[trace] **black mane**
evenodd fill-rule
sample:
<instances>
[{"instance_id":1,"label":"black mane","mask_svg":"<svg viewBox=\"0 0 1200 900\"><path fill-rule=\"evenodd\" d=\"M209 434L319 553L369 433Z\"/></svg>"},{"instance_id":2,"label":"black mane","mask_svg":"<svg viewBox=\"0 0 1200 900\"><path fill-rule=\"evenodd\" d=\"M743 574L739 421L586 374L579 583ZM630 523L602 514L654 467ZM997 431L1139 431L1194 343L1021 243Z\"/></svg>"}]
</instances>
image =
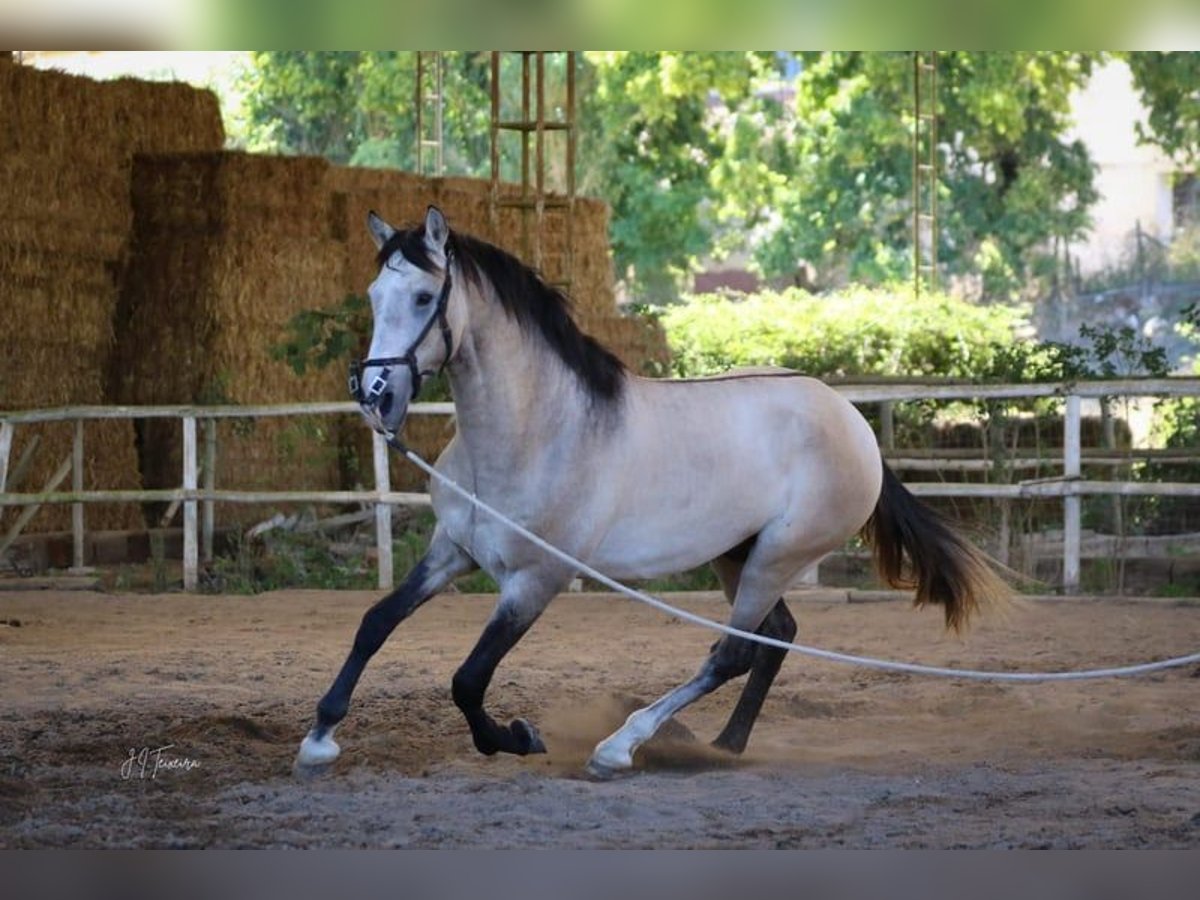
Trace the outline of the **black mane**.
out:
<instances>
[{"instance_id":1,"label":"black mane","mask_svg":"<svg viewBox=\"0 0 1200 900\"><path fill-rule=\"evenodd\" d=\"M570 300L563 292L547 284L538 272L500 248L471 236L451 232L447 243L466 278L481 288L481 276L488 279L507 314L514 318L522 329L539 334L570 370L575 373L589 394L598 400L609 401L619 399L625 383L626 368L614 354L578 327L572 318ZM397 252L423 271L433 273L439 271L426 250L423 227L396 231L379 251L377 260L380 267Z\"/></svg>"}]
</instances>

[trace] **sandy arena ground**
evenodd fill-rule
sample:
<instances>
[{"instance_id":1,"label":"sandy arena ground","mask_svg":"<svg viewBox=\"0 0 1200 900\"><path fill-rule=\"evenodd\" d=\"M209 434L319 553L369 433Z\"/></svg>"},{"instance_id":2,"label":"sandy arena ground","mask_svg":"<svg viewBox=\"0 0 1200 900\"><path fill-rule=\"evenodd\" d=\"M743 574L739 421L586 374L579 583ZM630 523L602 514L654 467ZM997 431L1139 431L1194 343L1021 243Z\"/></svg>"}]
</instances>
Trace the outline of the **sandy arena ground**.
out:
<instances>
[{"instance_id":1,"label":"sandy arena ground","mask_svg":"<svg viewBox=\"0 0 1200 900\"><path fill-rule=\"evenodd\" d=\"M744 757L734 761L707 750L741 686L728 686L679 717L703 742L688 742L682 727L642 749L635 773L607 784L587 780L582 767L595 743L619 725L633 702L647 702L693 674L713 634L610 595L560 597L496 674L488 702L497 719L526 715L541 728L550 753L525 759L479 756L449 695L450 676L475 640L492 604L490 598L451 595L432 602L399 629L368 669L339 737L344 753L332 772L316 780L292 777L292 759L317 699L329 683L373 594L286 592L252 597L0 592L0 847L380 846L385 847L1197 847L1200 839L1200 667L1118 681L1006 686L877 673L795 657L787 660ZM962 640L943 633L938 611L914 612L907 603L837 604L795 602L802 640L822 647L934 664L1017 670L1108 666L1184 654L1200 648L1200 605L1159 602L1028 602L981 621ZM722 617L726 607L715 596L689 595L680 600L688 609Z\"/></svg>"}]
</instances>

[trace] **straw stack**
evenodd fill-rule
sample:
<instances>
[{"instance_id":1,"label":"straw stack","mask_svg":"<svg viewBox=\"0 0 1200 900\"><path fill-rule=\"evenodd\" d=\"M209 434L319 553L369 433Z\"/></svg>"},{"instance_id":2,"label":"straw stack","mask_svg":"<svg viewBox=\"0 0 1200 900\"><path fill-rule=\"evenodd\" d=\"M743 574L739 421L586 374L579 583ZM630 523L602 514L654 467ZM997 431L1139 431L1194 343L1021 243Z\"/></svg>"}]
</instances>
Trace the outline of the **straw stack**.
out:
<instances>
[{"instance_id":1,"label":"straw stack","mask_svg":"<svg viewBox=\"0 0 1200 900\"><path fill-rule=\"evenodd\" d=\"M324 185L329 163L317 158L256 156L242 153L143 155L135 160L133 183L135 242L123 300L126 313L117 394L121 402L141 404L217 403L262 404L343 399L343 374L329 370L298 376L284 363L272 359L271 349L286 337L286 323L300 310L331 306L343 297L344 243L333 238L332 197ZM324 488L337 482L335 450L314 451L322 426L265 418L222 433L216 482L221 488ZM142 472L147 487L173 485L179 482L180 440L175 423L146 423ZM253 508L231 511L253 517Z\"/></svg>"},{"instance_id":2,"label":"straw stack","mask_svg":"<svg viewBox=\"0 0 1200 900\"><path fill-rule=\"evenodd\" d=\"M0 103L6 123L0 134L0 285L7 322L0 338L0 409L106 403L115 342L114 321L132 228L129 198L132 155L139 152L220 148L224 137L215 95L183 85L131 81L102 82L0 62ZM112 489L139 487L133 425L127 420L92 423L85 427L85 487ZM18 426L13 451L15 459L35 436L40 440L36 460L19 489L38 490L71 450L72 426ZM139 526L142 517L134 506L89 505L88 528L122 528ZM29 531L59 530L69 526L69 507L44 507L28 527Z\"/></svg>"}]
</instances>

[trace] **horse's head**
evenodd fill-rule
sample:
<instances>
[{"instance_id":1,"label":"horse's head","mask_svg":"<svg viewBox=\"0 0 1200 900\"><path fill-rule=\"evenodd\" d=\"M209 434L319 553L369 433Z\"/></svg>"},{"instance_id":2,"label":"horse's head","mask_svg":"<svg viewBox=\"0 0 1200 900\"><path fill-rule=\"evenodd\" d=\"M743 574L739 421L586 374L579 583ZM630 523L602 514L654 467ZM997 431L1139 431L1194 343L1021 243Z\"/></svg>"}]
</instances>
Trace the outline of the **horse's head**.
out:
<instances>
[{"instance_id":1,"label":"horse's head","mask_svg":"<svg viewBox=\"0 0 1200 900\"><path fill-rule=\"evenodd\" d=\"M417 397L425 377L437 373L451 360L458 344L452 323L461 318L450 304L455 285L452 275L453 259L448 224L439 209L430 206L423 227L401 233L372 211L368 217L368 227L379 249L380 271L368 290L375 324L368 358L353 367L350 387L370 425L382 434L394 435L404 423L409 403Z\"/></svg>"}]
</instances>

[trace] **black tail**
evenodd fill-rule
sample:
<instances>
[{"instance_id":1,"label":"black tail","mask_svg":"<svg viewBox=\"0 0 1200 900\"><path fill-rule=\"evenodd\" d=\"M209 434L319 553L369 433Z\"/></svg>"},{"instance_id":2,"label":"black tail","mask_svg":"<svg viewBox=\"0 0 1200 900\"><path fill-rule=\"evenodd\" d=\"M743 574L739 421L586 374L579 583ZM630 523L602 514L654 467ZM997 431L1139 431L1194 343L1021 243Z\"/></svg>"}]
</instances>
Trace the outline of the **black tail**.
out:
<instances>
[{"instance_id":1,"label":"black tail","mask_svg":"<svg viewBox=\"0 0 1200 900\"><path fill-rule=\"evenodd\" d=\"M879 575L892 587L915 589L915 606L931 603L943 605L947 627L959 630L979 608L989 602L1002 600L1010 594L1009 588L993 569L988 556L965 540L949 521L909 492L884 463L882 489L874 511L860 534L872 546Z\"/></svg>"}]
</instances>

